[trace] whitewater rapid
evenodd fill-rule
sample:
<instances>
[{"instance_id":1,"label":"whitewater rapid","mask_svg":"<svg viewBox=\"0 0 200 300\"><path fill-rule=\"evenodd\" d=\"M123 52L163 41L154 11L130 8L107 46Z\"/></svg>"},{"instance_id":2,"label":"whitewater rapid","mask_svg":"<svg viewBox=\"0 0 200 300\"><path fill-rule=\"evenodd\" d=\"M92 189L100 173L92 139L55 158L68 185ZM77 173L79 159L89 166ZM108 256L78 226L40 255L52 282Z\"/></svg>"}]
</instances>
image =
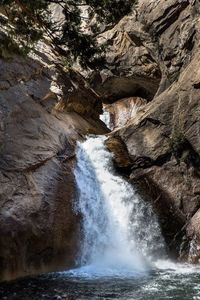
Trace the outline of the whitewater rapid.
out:
<instances>
[{"instance_id":1,"label":"whitewater rapid","mask_svg":"<svg viewBox=\"0 0 200 300\"><path fill-rule=\"evenodd\" d=\"M104 136L93 137L89 137L84 143L78 143L77 150L77 164L75 170L75 176L77 187L77 200L75 209L82 214L82 230L81 253L79 254L78 263L81 267L82 271L92 274L106 275L135 274L147 272L152 266L153 262L165 256L165 244L156 218L149 204L145 203L138 195L131 184L115 173L112 161L112 155L106 148L104 144L105 138Z\"/></svg>"}]
</instances>

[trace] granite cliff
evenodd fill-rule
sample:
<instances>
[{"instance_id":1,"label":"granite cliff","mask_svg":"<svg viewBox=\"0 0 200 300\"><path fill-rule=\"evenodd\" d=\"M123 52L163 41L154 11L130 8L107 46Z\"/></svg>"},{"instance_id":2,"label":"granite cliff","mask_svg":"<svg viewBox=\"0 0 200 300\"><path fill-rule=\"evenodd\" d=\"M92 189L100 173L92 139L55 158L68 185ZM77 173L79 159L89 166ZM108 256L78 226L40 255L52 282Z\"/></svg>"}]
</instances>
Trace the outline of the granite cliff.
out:
<instances>
[{"instance_id":1,"label":"granite cliff","mask_svg":"<svg viewBox=\"0 0 200 300\"><path fill-rule=\"evenodd\" d=\"M142 98L147 101L146 105L139 109L136 115L128 119L124 127L118 128L120 121L119 109L112 125L116 128L111 134L107 146L115 153L117 165L123 169L123 159L125 163L126 171L132 181L144 195L147 200L152 202L159 216L161 225L170 253L176 258L193 262L199 262L200 254L199 248L200 240L199 222L200 216L199 170L200 166L199 119L200 80L199 65L200 56L199 47L200 25L200 8L199 1L161 1L150 1L140 0L136 9L131 15L123 18L117 26L106 33L100 39L101 43L104 39L109 46L107 57L107 67L99 74L94 74L92 79L94 84L99 83L97 90L102 96L104 102L109 103L109 109L117 111L113 107L123 107L123 114L128 116L132 108L120 99L128 97ZM119 153L119 142L126 153L122 158L124 152Z\"/></svg>"}]
</instances>

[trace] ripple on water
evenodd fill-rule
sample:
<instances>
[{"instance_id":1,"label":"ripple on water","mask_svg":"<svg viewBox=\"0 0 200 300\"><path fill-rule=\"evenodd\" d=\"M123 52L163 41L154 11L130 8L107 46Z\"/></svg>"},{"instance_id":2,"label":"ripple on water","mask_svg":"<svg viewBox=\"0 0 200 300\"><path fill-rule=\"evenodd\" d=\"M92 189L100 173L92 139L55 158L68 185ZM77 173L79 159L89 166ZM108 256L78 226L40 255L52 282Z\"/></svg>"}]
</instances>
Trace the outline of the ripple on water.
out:
<instances>
[{"instance_id":1,"label":"ripple on water","mask_svg":"<svg viewBox=\"0 0 200 300\"><path fill-rule=\"evenodd\" d=\"M133 276L128 277L127 275L103 276L88 276L87 271L83 277L82 274L83 270L77 270L34 277L35 278L28 278L9 283L4 283L0 285L0 299L7 300L52 300L56 299L69 300L101 300L105 299L128 300L162 300L166 299L183 300L200 300L200 275L199 268L196 269L192 267L193 273L189 272L183 273L183 269L187 266L183 266L178 270L158 270L147 275Z\"/></svg>"}]
</instances>

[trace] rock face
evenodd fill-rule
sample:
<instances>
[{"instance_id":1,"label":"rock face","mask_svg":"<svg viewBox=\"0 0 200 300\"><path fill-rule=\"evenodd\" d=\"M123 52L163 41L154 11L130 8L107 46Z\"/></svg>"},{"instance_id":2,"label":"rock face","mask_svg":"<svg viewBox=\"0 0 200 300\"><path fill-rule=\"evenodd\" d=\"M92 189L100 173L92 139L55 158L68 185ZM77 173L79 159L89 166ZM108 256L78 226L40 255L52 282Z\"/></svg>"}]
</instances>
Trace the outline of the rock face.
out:
<instances>
[{"instance_id":1,"label":"rock face","mask_svg":"<svg viewBox=\"0 0 200 300\"><path fill-rule=\"evenodd\" d=\"M161 78L161 71L159 65L155 62L158 55L154 42L149 33L144 30L144 26L141 22L137 20L137 12L132 15L124 18L112 29L104 33L99 39L100 44L106 41L107 51L107 63L101 73L99 74L94 73L91 80L94 88L101 95L105 102L111 103L122 98L137 96L150 100L153 98L158 89Z\"/></svg>"},{"instance_id":2,"label":"rock face","mask_svg":"<svg viewBox=\"0 0 200 300\"><path fill-rule=\"evenodd\" d=\"M40 272L60 270L74 266L77 252L79 247L79 232L80 216L74 211L73 204L75 197L76 189L73 172L75 141L88 133L104 133L108 131L98 118L102 108L99 100L95 93L85 86L83 78L75 72L65 72L59 64L54 64L47 55L39 53L34 59L16 56L7 60L0 60L0 194L0 280L7 280Z\"/></svg>"},{"instance_id":3,"label":"rock face","mask_svg":"<svg viewBox=\"0 0 200 300\"><path fill-rule=\"evenodd\" d=\"M196 42L198 34L199 10L198 1L187 0L179 1L174 0L164 1L158 0L154 1L140 0L132 15L124 17L113 29L106 32L99 38L99 42L107 44L107 63L100 74L93 74L92 82L96 90L101 94L105 101L112 102L124 97L135 96L139 96L148 100L152 100L156 93L160 93L176 80L181 72L191 59L191 54L198 47Z\"/></svg>"},{"instance_id":4,"label":"rock face","mask_svg":"<svg viewBox=\"0 0 200 300\"><path fill-rule=\"evenodd\" d=\"M135 117L137 112L143 108L147 103L147 101L146 100L139 97L130 97L128 98L124 98L113 103L108 105L104 106L104 110L109 113L110 123L110 128L112 129L116 129L126 125Z\"/></svg>"},{"instance_id":5,"label":"rock face","mask_svg":"<svg viewBox=\"0 0 200 300\"><path fill-rule=\"evenodd\" d=\"M200 183L200 101L200 76L199 67L200 53L199 48L200 26L200 6L199 1L180 1L172 0L168 1L160 0L154 1L140 0L135 12L130 16L126 17L111 31L107 33L108 42L111 46L108 55L108 63L107 76L101 84L99 90L103 90L102 96L111 95L111 99L116 99L124 90L119 90L116 96L115 89L107 86L107 82L132 80L130 84L131 96L141 96L141 90L137 90L134 86L136 77L141 88L145 89L147 93L142 93L143 97L150 101L129 123L122 128L113 132L110 137L110 144L114 144L111 139L120 139L125 146L130 159L129 166L129 174L132 181L144 193L147 200L152 202L159 216L162 229L170 252L177 258L194 262L200 262L200 193L199 189ZM117 41L120 49L124 51L120 54L113 49ZM123 36L128 36L126 47L120 48L123 44ZM118 157L117 149L111 147Z\"/></svg>"}]
</instances>

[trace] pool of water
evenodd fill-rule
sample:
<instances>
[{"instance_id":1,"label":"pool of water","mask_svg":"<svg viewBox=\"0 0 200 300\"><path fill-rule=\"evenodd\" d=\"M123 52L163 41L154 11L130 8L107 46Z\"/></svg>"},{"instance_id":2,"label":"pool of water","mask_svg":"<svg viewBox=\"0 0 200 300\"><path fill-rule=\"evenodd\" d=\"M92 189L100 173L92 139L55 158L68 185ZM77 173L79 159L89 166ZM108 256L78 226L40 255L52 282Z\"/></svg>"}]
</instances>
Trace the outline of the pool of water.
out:
<instances>
[{"instance_id":1,"label":"pool of water","mask_svg":"<svg viewBox=\"0 0 200 300\"><path fill-rule=\"evenodd\" d=\"M23 279L8 283L2 283L0 286L0 300L23 300L58 299L73 300L77 299L84 300L110 299L131 300L150 300L173 299L178 300L189 299L200 300L200 268L184 265L176 265L167 263L168 269L165 264L160 264L162 268L142 274L119 273L115 275L113 273L106 272L107 275L93 273L87 268L78 269L66 272L56 273Z\"/></svg>"}]
</instances>

